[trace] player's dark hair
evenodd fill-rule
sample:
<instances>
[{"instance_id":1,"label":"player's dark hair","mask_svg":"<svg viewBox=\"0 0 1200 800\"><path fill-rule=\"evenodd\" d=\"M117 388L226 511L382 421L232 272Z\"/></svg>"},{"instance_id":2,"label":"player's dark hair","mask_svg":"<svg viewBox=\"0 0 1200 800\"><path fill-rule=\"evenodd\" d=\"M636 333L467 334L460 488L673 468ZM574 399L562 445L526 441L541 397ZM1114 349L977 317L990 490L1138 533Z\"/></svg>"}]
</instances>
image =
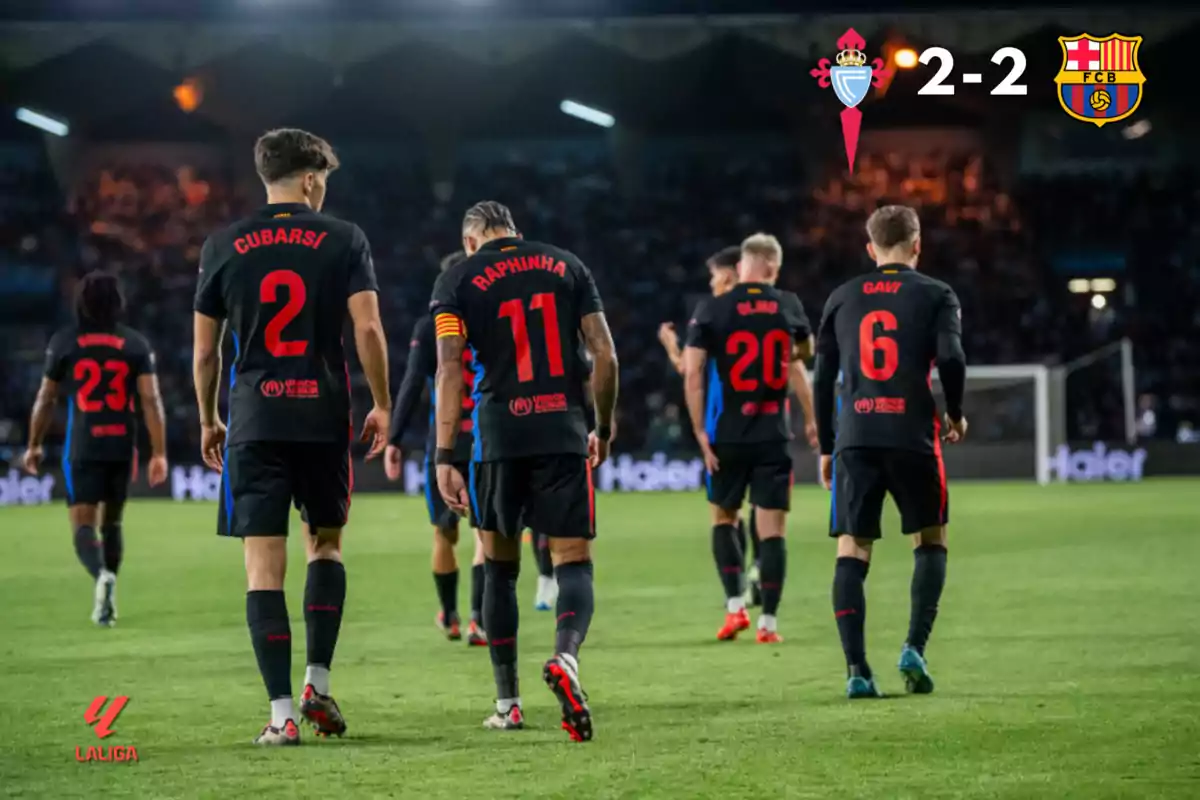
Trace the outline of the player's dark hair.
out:
<instances>
[{"instance_id":1,"label":"player's dark hair","mask_svg":"<svg viewBox=\"0 0 1200 800\"><path fill-rule=\"evenodd\" d=\"M508 207L496 201L481 201L468 209L464 215L462 226L464 231L476 229L486 231L495 229L508 230L516 233L517 229L510 211Z\"/></svg>"},{"instance_id":2,"label":"player's dark hair","mask_svg":"<svg viewBox=\"0 0 1200 800\"><path fill-rule=\"evenodd\" d=\"M75 297L75 312L77 321L81 324L103 328L111 328L116 324L124 310L124 298L117 277L107 272L94 271L85 275L78 284Z\"/></svg>"},{"instance_id":3,"label":"player's dark hair","mask_svg":"<svg viewBox=\"0 0 1200 800\"><path fill-rule=\"evenodd\" d=\"M466 259L466 254L460 250L449 254L442 258L439 265L441 272L446 272Z\"/></svg>"},{"instance_id":4,"label":"player's dark hair","mask_svg":"<svg viewBox=\"0 0 1200 800\"><path fill-rule=\"evenodd\" d=\"M867 220L866 231L872 243L876 248L887 250L906 244L910 244L920 235L920 223L916 211L911 207L899 205L886 205L875 210Z\"/></svg>"},{"instance_id":5,"label":"player's dark hair","mask_svg":"<svg viewBox=\"0 0 1200 800\"><path fill-rule=\"evenodd\" d=\"M330 144L322 138L303 130L291 128L282 128L268 131L257 140L254 153L256 169L261 179L268 184L277 182L302 172L315 171L334 171L340 163Z\"/></svg>"},{"instance_id":6,"label":"player's dark hair","mask_svg":"<svg viewBox=\"0 0 1200 800\"><path fill-rule=\"evenodd\" d=\"M741 247L736 245L723 248L709 257L706 263L709 268L733 269L737 267L741 257Z\"/></svg>"}]
</instances>

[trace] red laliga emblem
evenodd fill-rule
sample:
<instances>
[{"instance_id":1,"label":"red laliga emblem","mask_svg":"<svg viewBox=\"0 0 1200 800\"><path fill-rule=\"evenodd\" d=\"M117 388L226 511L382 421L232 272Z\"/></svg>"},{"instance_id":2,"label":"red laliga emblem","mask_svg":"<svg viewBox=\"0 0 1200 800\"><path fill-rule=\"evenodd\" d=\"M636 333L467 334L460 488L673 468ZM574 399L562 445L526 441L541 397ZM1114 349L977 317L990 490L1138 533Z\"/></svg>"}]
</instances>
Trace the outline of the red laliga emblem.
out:
<instances>
[{"instance_id":1,"label":"red laliga emblem","mask_svg":"<svg viewBox=\"0 0 1200 800\"><path fill-rule=\"evenodd\" d=\"M521 397L510 400L509 407L510 413L516 416L525 416L530 414L533 410L533 403L528 397Z\"/></svg>"},{"instance_id":2,"label":"red laliga emblem","mask_svg":"<svg viewBox=\"0 0 1200 800\"><path fill-rule=\"evenodd\" d=\"M855 412L860 414L869 413L873 410L873 401L869 398L861 398L856 400L855 399L854 408Z\"/></svg>"},{"instance_id":3,"label":"red laliga emblem","mask_svg":"<svg viewBox=\"0 0 1200 800\"><path fill-rule=\"evenodd\" d=\"M276 380L266 380L261 385L260 390L264 397L274 398L282 396L285 390L283 382Z\"/></svg>"}]
</instances>

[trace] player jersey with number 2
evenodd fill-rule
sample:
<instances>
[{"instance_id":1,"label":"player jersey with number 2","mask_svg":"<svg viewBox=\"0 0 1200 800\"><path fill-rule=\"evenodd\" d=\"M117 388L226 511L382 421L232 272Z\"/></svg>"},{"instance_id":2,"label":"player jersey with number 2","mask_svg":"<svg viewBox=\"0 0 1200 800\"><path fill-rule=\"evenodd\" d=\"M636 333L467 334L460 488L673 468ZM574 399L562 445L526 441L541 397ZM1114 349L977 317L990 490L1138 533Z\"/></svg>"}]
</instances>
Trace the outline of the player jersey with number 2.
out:
<instances>
[{"instance_id":1,"label":"player jersey with number 2","mask_svg":"<svg viewBox=\"0 0 1200 800\"><path fill-rule=\"evenodd\" d=\"M550 454L586 454L588 448L583 385L588 376L585 364L576 356L582 317L602 311L602 303L590 271L573 254L550 245L504 237L487 243L474 255L441 275L434 287L431 308L437 335L464 332L473 357L475 417L474 461L491 461Z\"/></svg>"},{"instance_id":2,"label":"player jersey with number 2","mask_svg":"<svg viewBox=\"0 0 1200 800\"><path fill-rule=\"evenodd\" d=\"M961 334L961 308L957 296L947 284L902 265L885 265L840 286L828 299L818 333L817 354L838 364L842 380L839 390L835 450L860 447L890 448L934 453L940 427L930 379L937 352L938 332Z\"/></svg>"},{"instance_id":3,"label":"player jersey with number 2","mask_svg":"<svg viewBox=\"0 0 1200 800\"><path fill-rule=\"evenodd\" d=\"M762 283L740 283L724 295L704 300L698 305L688 326L686 345L705 350L708 355L705 428L711 444L749 444L789 440L791 436L788 402L789 370L794 344L808 339L812 331L799 298L794 294Z\"/></svg>"},{"instance_id":4,"label":"player jersey with number 2","mask_svg":"<svg viewBox=\"0 0 1200 800\"><path fill-rule=\"evenodd\" d=\"M122 324L112 329L103 330L72 326L59 331L52 338L46 353L45 377L60 384L68 404L68 419L64 446L66 458L71 461L127 461L132 459L136 442L135 397L138 376L155 372L154 354L146 338L136 331Z\"/></svg>"},{"instance_id":5,"label":"player jersey with number 2","mask_svg":"<svg viewBox=\"0 0 1200 800\"><path fill-rule=\"evenodd\" d=\"M208 238L203 248L194 308L200 314L228 321L234 348L230 380L228 444L255 441L349 442L351 426L348 370L342 338L347 316L347 298L361 291L379 291L367 239L356 225L315 212L304 204L285 203L267 205L256 214Z\"/></svg>"}]
</instances>

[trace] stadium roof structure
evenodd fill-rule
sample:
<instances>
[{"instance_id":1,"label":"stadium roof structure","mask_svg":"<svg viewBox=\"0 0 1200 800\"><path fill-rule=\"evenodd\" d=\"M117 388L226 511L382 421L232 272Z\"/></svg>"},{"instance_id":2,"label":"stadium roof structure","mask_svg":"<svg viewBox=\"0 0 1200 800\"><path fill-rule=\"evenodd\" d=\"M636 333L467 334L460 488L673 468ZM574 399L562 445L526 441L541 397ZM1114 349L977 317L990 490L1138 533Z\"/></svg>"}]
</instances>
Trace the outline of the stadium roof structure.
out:
<instances>
[{"instance_id":1,"label":"stadium roof structure","mask_svg":"<svg viewBox=\"0 0 1200 800\"><path fill-rule=\"evenodd\" d=\"M1008 70L989 61L998 47L1015 45L1027 54L1028 97L992 97L985 87L960 87L952 99L915 95L928 71L900 72L884 97L867 99L874 124L978 124L1015 117L1029 108L1055 109L1053 76L1061 65L1058 35L1114 31L1145 36L1141 60L1158 97L1169 98L1168 85L1190 73L1179 62L1200 21L1198 13L1096 11L798 15L678 16L620 19L558 18L500 21L454 20L238 22L150 21L0 22L0 100L10 107L26 106L69 120L73 131L97 139L196 139L251 134L280 124L306 125L330 135L370 138L559 135L585 130L586 124L559 113L559 103L567 97L614 114L621 128L638 133L804 129L836 118L837 100L808 74L818 58L835 56L837 39L851 26L866 38L868 56L880 55L884 45L943 46L955 53L955 74L980 71L993 86ZM200 88L201 102L191 114L178 108L172 92L187 78ZM18 135L9 112L0 136Z\"/></svg>"}]
</instances>

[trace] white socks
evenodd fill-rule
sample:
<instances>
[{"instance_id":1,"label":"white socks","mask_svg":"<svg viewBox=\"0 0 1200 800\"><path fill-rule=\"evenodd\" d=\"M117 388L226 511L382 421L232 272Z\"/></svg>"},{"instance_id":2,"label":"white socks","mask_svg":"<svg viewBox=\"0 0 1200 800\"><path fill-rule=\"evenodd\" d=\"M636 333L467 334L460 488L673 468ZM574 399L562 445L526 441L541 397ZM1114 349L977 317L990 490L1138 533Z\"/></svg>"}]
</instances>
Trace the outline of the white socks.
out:
<instances>
[{"instance_id":1,"label":"white socks","mask_svg":"<svg viewBox=\"0 0 1200 800\"><path fill-rule=\"evenodd\" d=\"M507 714L513 706L521 707L521 700L520 696L515 698L505 699L498 699L496 702L496 708L498 713L502 715Z\"/></svg>"},{"instance_id":2,"label":"white socks","mask_svg":"<svg viewBox=\"0 0 1200 800\"><path fill-rule=\"evenodd\" d=\"M774 633L776 630L777 621L774 615L763 614L759 617L758 624L758 629Z\"/></svg>"},{"instance_id":3,"label":"white socks","mask_svg":"<svg viewBox=\"0 0 1200 800\"><path fill-rule=\"evenodd\" d=\"M577 675L578 672L578 663L575 657L565 653L559 654L559 656Z\"/></svg>"},{"instance_id":4,"label":"white socks","mask_svg":"<svg viewBox=\"0 0 1200 800\"><path fill-rule=\"evenodd\" d=\"M271 726L278 729L282 730L288 720L295 720L296 716L293 698L289 696L270 701L271 709Z\"/></svg>"},{"instance_id":5,"label":"white socks","mask_svg":"<svg viewBox=\"0 0 1200 800\"><path fill-rule=\"evenodd\" d=\"M306 667L305 680L305 685L312 685L315 691L322 695L328 695L330 692L330 670L326 667L310 665Z\"/></svg>"},{"instance_id":6,"label":"white socks","mask_svg":"<svg viewBox=\"0 0 1200 800\"><path fill-rule=\"evenodd\" d=\"M727 613L736 613L745 610L745 598L741 596L727 598Z\"/></svg>"}]
</instances>

